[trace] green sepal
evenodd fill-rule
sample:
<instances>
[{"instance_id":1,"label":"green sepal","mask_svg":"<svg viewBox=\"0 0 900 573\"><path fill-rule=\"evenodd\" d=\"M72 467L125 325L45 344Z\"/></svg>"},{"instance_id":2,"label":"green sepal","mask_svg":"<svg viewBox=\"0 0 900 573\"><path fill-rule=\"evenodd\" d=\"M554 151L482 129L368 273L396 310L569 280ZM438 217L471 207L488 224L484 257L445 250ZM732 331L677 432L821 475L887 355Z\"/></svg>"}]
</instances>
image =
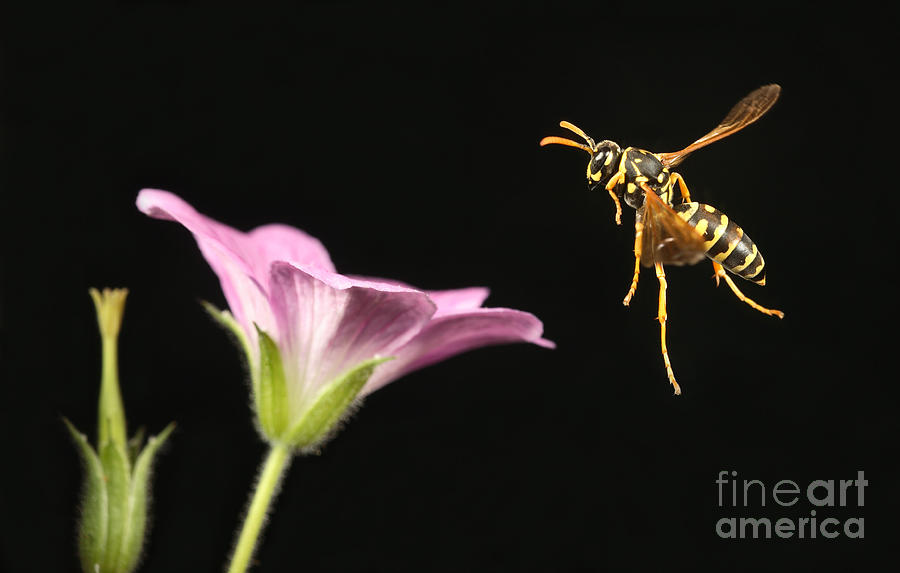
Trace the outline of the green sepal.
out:
<instances>
[{"instance_id":1,"label":"green sepal","mask_svg":"<svg viewBox=\"0 0 900 573\"><path fill-rule=\"evenodd\" d=\"M123 532L121 536L121 549L113 571L120 572L129 572L134 570L139 560L145 535L150 492L149 482L154 458L176 426L174 422L168 425L161 433L148 439L146 446L136 459L126 502L126 518L123 524Z\"/></svg>"},{"instance_id":2,"label":"green sepal","mask_svg":"<svg viewBox=\"0 0 900 573\"><path fill-rule=\"evenodd\" d=\"M231 313L227 310L220 310L209 302L201 300L200 303L210 316L221 326L230 332L234 337L244 354L247 366L250 373L253 397L255 402L258 402L260 393L258 372L253 363L253 355L249 341L242 328Z\"/></svg>"},{"instance_id":3,"label":"green sepal","mask_svg":"<svg viewBox=\"0 0 900 573\"><path fill-rule=\"evenodd\" d=\"M359 364L323 388L308 407L300 416L287 435L286 443L296 449L312 451L333 431L369 378L377 365L393 359L393 357L371 359Z\"/></svg>"},{"instance_id":4,"label":"green sepal","mask_svg":"<svg viewBox=\"0 0 900 573\"><path fill-rule=\"evenodd\" d=\"M108 518L109 530L107 543L102 559L99 560L101 572L116 572L121 571L114 566L119 560L124 532L129 525L128 502L131 478L130 465L125 448L115 440L109 440L100 449L100 460L103 467L106 483L108 499Z\"/></svg>"},{"instance_id":5,"label":"green sepal","mask_svg":"<svg viewBox=\"0 0 900 573\"><path fill-rule=\"evenodd\" d=\"M76 445L84 468L84 478L80 520L78 531L79 556L82 570L87 573L95 570L94 565L102 562L109 530L108 511L108 499L105 475L101 461L84 434L80 433L67 419L62 418Z\"/></svg>"},{"instance_id":6,"label":"green sepal","mask_svg":"<svg viewBox=\"0 0 900 573\"><path fill-rule=\"evenodd\" d=\"M278 346L267 334L256 326L260 349L258 392L256 396L257 415L263 432L271 439L277 439L281 437L288 424L288 396L283 364Z\"/></svg>"},{"instance_id":7,"label":"green sepal","mask_svg":"<svg viewBox=\"0 0 900 573\"><path fill-rule=\"evenodd\" d=\"M131 573L138 563L146 529L150 471L154 457L176 425L171 424L158 435L149 439L145 448L137 457L132 470L126 450L113 440L108 440L98 456L85 435L80 433L65 417L64 422L78 447L85 468L84 489L78 535L80 562L83 573Z\"/></svg>"},{"instance_id":8,"label":"green sepal","mask_svg":"<svg viewBox=\"0 0 900 573\"><path fill-rule=\"evenodd\" d=\"M242 328L231 313L227 310L220 310L209 302L201 300L200 303L210 316L218 323L234 335L237 339L249 362L252 355L250 351L250 345Z\"/></svg>"},{"instance_id":9,"label":"green sepal","mask_svg":"<svg viewBox=\"0 0 900 573\"><path fill-rule=\"evenodd\" d=\"M128 459L133 464L140 453L143 446L146 435L146 428L142 425L133 436L133 437L128 440L127 445Z\"/></svg>"}]
</instances>

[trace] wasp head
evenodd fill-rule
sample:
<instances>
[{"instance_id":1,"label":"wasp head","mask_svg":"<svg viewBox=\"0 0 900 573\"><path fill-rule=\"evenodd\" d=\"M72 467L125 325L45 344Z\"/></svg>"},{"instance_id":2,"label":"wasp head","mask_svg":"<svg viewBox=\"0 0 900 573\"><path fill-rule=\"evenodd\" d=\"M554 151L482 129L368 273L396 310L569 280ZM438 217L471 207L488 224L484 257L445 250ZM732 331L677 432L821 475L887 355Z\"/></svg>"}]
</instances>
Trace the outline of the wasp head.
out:
<instances>
[{"instance_id":1,"label":"wasp head","mask_svg":"<svg viewBox=\"0 0 900 573\"><path fill-rule=\"evenodd\" d=\"M610 179L618 170L618 166L621 149L615 142L604 140L596 143L579 128L566 121L561 121L560 126L574 132L585 140L587 145L564 138L553 136L546 137L541 140L540 145L557 144L578 148L587 152L591 155L587 168L587 177L589 188L593 190L601 186L605 186Z\"/></svg>"}]
</instances>

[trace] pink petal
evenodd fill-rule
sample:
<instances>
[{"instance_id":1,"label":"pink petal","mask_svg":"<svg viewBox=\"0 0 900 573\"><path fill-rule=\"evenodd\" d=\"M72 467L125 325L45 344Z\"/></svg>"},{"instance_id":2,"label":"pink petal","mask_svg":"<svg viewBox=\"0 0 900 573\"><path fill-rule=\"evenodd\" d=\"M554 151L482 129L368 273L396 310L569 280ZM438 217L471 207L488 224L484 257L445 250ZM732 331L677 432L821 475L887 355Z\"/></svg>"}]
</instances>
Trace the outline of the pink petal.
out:
<instances>
[{"instance_id":1,"label":"pink petal","mask_svg":"<svg viewBox=\"0 0 900 573\"><path fill-rule=\"evenodd\" d=\"M425 291L437 306L436 316L458 311L479 308L490 293L489 289L485 287L469 287L458 289L431 291ZM416 289L407 284L393 279L376 278L348 275L352 278Z\"/></svg>"},{"instance_id":2,"label":"pink petal","mask_svg":"<svg viewBox=\"0 0 900 573\"><path fill-rule=\"evenodd\" d=\"M192 233L198 241L202 240L207 244L216 244L219 250L232 255L248 274L254 275L246 243L245 235L239 231L200 214L190 205L179 197L169 192L158 190L144 189L138 195L136 202L138 209L148 215L155 218L174 221L180 223Z\"/></svg>"},{"instance_id":3,"label":"pink petal","mask_svg":"<svg viewBox=\"0 0 900 573\"><path fill-rule=\"evenodd\" d=\"M204 256L219 278L225 296L232 313L245 330L253 343L251 347L255 348L256 333L253 322L273 336L277 336L276 325L267 299L270 264L276 260L287 260L333 270L333 265L326 250L318 240L297 229L283 225L267 225L245 233L200 214L189 204L174 194L160 190L144 189L137 196L137 207L151 217L175 221L181 224L193 234Z\"/></svg>"},{"instance_id":4,"label":"pink petal","mask_svg":"<svg viewBox=\"0 0 900 573\"><path fill-rule=\"evenodd\" d=\"M461 289L434 291L426 291L428 295L437 306L436 317L455 312L480 308L484 301L489 295L490 292L488 288L480 287L470 287Z\"/></svg>"},{"instance_id":5,"label":"pink petal","mask_svg":"<svg viewBox=\"0 0 900 573\"><path fill-rule=\"evenodd\" d=\"M268 271L268 264L275 261L285 261L305 265L317 266L335 273L335 268L326 249L319 240L296 228L280 224L270 224L255 228L247 233L260 250L260 255L267 263L265 271Z\"/></svg>"},{"instance_id":6,"label":"pink petal","mask_svg":"<svg viewBox=\"0 0 900 573\"><path fill-rule=\"evenodd\" d=\"M419 334L397 352L395 360L379 365L363 390L362 395L370 393L410 372L478 347L515 342L529 342L552 349L556 344L541 337L543 329L542 323L532 314L516 310L499 308L485 308L453 313L433 318Z\"/></svg>"},{"instance_id":7,"label":"pink petal","mask_svg":"<svg viewBox=\"0 0 900 573\"><path fill-rule=\"evenodd\" d=\"M423 292L396 285L353 279L316 267L277 262L271 268L271 304L278 323L286 375L296 377L287 384L296 394L291 396L291 404L305 404L304 397L361 362L380 356L392 356L421 330L435 312L435 306Z\"/></svg>"}]
</instances>

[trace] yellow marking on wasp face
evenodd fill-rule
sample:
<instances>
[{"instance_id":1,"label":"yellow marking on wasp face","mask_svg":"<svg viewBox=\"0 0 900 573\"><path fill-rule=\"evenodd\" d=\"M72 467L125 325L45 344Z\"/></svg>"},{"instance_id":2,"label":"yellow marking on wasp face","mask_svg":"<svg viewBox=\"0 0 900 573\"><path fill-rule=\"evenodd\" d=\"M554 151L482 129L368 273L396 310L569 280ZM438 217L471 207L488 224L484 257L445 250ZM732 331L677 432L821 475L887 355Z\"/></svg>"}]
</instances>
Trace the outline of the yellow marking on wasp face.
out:
<instances>
[{"instance_id":1,"label":"yellow marking on wasp face","mask_svg":"<svg viewBox=\"0 0 900 573\"><path fill-rule=\"evenodd\" d=\"M639 183L645 183L649 181L649 180L650 179L645 176L642 175L635 178L635 181Z\"/></svg>"},{"instance_id":2,"label":"yellow marking on wasp face","mask_svg":"<svg viewBox=\"0 0 900 573\"><path fill-rule=\"evenodd\" d=\"M724 233L727 227L728 222L728 218L722 213L719 224L713 231L713 238L705 242L704 247L708 251L721 237Z\"/></svg>"},{"instance_id":3,"label":"yellow marking on wasp face","mask_svg":"<svg viewBox=\"0 0 900 573\"><path fill-rule=\"evenodd\" d=\"M628 183L627 186L627 193L632 194L636 192L636 185L633 183Z\"/></svg>"},{"instance_id":4,"label":"yellow marking on wasp face","mask_svg":"<svg viewBox=\"0 0 900 573\"><path fill-rule=\"evenodd\" d=\"M754 243L750 254L748 254L744 261L744 263L738 266L734 267L733 271L738 272L742 271L750 265L758 255L758 251L756 246Z\"/></svg>"},{"instance_id":5,"label":"yellow marking on wasp face","mask_svg":"<svg viewBox=\"0 0 900 573\"><path fill-rule=\"evenodd\" d=\"M611 164L613 158L613 154L612 153L608 153L606 159L604 163L604 166L607 166Z\"/></svg>"},{"instance_id":6,"label":"yellow marking on wasp face","mask_svg":"<svg viewBox=\"0 0 900 573\"><path fill-rule=\"evenodd\" d=\"M715 208L709 205L704 205L704 209L708 212L710 213L714 213L716 210Z\"/></svg>"}]
</instances>

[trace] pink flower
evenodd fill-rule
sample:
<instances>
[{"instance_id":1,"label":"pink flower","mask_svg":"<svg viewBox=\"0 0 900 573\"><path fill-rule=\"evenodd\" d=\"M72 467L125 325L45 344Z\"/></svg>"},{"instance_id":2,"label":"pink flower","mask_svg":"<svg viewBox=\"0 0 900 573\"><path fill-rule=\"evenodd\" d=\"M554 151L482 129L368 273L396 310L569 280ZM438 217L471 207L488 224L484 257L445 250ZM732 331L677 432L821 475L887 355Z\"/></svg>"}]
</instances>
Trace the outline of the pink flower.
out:
<instances>
[{"instance_id":1,"label":"pink flower","mask_svg":"<svg viewBox=\"0 0 900 573\"><path fill-rule=\"evenodd\" d=\"M530 313L504 308L481 308L489 290L477 288L426 292L395 281L338 275L322 243L302 231L285 225L266 225L245 233L203 216L174 194L149 188L138 193L137 208L151 217L176 221L193 233L202 253L219 278L231 313L220 313L219 318L233 329L244 346L251 369L255 404L262 432L271 440L289 441L300 449L316 445L335 424L353 399L362 397L412 371L477 347L514 342L528 342L551 348L555 345L542 337L542 323ZM319 416L317 429L309 430L309 418ZM339 411L332 411L335 399L341 403ZM306 430L298 430L305 422Z\"/></svg>"}]
</instances>

